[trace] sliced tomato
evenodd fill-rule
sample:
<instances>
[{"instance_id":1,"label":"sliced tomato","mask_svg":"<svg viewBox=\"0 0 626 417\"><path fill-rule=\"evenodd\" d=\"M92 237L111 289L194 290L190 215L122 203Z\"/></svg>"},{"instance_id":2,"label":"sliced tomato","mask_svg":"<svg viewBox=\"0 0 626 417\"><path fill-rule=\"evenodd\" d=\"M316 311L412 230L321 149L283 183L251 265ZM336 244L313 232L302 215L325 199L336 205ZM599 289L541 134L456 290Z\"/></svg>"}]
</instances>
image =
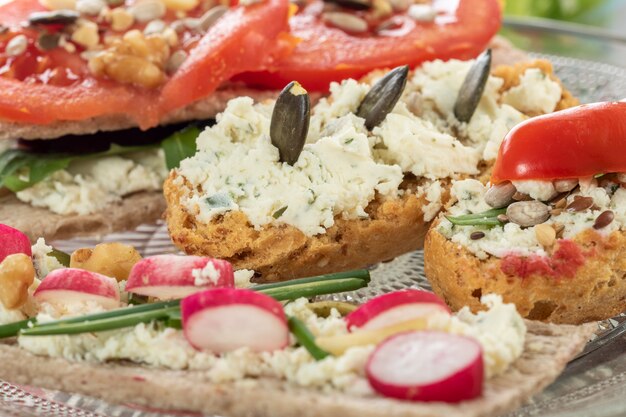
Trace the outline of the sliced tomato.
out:
<instances>
[{"instance_id":1,"label":"sliced tomato","mask_svg":"<svg viewBox=\"0 0 626 417\"><path fill-rule=\"evenodd\" d=\"M433 6L438 13L434 22L417 22L404 13L394 16L398 27L375 34L352 35L324 23L321 18L324 3L320 0L314 0L301 12L290 19L291 34L300 40L293 54L275 63L268 71L245 74L237 78L253 85L275 88L281 88L290 81L297 80L308 90L326 91L330 82L350 78L358 78L375 69L388 68L407 64L413 67L425 61L436 59L468 59L474 57L483 50L501 25L501 12L498 0L433 0Z\"/></svg>"},{"instance_id":2,"label":"sliced tomato","mask_svg":"<svg viewBox=\"0 0 626 417\"><path fill-rule=\"evenodd\" d=\"M579 106L530 119L518 125L509 132L502 143L492 174L491 182L495 184L508 180L548 180L586 177L601 173L626 172L626 102L605 102Z\"/></svg>"},{"instance_id":3,"label":"sliced tomato","mask_svg":"<svg viewBox=\"0 0 626 417\"><path fill-rule=\"evenodd\" d=\"M80 59L77 54L70 54L58 48L45 57L52 59L51 68L70 69L81 76L72 85L55 85L43 83L23 82L18 79L0 76L0 119L35 124L46 124L58 121L82 120L94 117L124 114L131 116L143 130L157 125L164 113L187 105L210 94L222 83L236 74L263 66L267 54L279 34L287 29L288 0L268 0L252 6L233 8L222 17L189 52L189 58L182 68L158 90L146 90L90 76L85 62ZM18 0L0 8L0 22L14 26L27 19L30 13L42 9L37 0Z\"/></svg>"}]
</instances>

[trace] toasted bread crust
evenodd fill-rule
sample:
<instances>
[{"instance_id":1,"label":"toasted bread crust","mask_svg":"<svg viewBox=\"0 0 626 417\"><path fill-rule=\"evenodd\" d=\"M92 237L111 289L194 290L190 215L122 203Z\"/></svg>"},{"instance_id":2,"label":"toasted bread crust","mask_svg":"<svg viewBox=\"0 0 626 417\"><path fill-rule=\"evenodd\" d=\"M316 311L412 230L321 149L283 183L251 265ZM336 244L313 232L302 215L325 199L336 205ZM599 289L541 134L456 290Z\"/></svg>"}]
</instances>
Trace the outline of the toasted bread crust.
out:
<instances>
[{"instance_id":1,"label":"toasted bread crust","mask_svg":"<svg viewBox=\"0 0 626 417\"><path fill-rule=\"evenodd\" d=\"M423 221L423 207L428 203L423 196L418 198L414 193L406 193L401 199L377 200L367 207L369 219L348 220L336 216L334 225L321 235L308 237L298 229L290 225L272 226L257 230L250 224L245 214L239 211L229 212L207 224L198 221L180 202L184 195L191 192L187 186L181 188L174 183L178 175L173 171L163 187L168 206L166 213L170 234L175 245L188 254L207 256L228 260L238 269L252 269L266 281L276 281L359 268L390 259L407 252L421 247L429 224ZM418 184L412 183L412 189Z\"/></svg>"},{"instance_id":2,"label":"toasted bread crust","mask_svg":"<svg viewBox=\"0 0 626 417\"><path fill-rule=\"evenodd\" d=\"M596 326L560 326L527 321L528 332L522 356L503 374L486 381L482 398L457 404L405 402L381 397L359 397L337 392L328 392L294 387L283 381L268 379L249 379L235 383L216 384L209 382L202 371L167 371L130 364L98 364L70 362L64 359L35 356L13 345L0 344L0 378L10 382L94 396L115 403L130 403L155 408L201 412L206 415L227 415L231 417L310 417L331 416L354 417L380 417L392 415L402 417L485 417L502 415L517 408L556 379L567 363L585 346Z\"/></svg>"},{"instance_id":3,"label":"toasted bread crust","mask_svg":"<svg viewBox=\"0 0 626 417\"><path fill-rule=\"evenodd\" d=\"M60 215L43 208L34 207L17 199L14 195L0 197L0 223L9 225L22 231L33 241L40 237L50 240L89 235L102 235L116 231L131 230L144 223L153 223L161 217L165 209L165 200L160 192L154 191L152 192L141 192L124 197L119 204L112 204L99 212L87 215Z\"/></svg>"},{"instance_id":4,"label":"toasted bread crust","mask_svg":"<svg viewBox=\"0 0 626 417\"><path fill-rule=\"evenodd\" d=\"M426 275L436 293L444 298L454 311L468 305L473 310L482 309L479 299L481 295L491 293L501 294L505 302L515 303L521 315L530 319L575 324L611 318L626 310L626 233L617 231L605 238L590 229L575 237L574 241L589 253L583 265L578 268L573 277L554 277L534 274L525 278L506 275L502 269L502 260L496 257L480 260L464 247L454 243L437 231L436 221L426 236L424 255Z\"/></svg>"}]
</instances>

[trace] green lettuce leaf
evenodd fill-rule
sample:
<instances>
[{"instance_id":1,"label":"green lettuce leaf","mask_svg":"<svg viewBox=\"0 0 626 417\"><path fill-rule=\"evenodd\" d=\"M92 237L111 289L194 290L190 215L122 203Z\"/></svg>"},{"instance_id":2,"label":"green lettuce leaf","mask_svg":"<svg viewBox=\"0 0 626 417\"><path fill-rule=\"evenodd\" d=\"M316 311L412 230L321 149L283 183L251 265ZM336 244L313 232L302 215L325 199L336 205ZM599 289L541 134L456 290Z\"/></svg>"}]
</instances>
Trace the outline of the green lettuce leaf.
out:
<instances>
[{"instance_id":1,"label":"green lettuce leaf","mask_svg":"<svg viewBox=\"0 0 626 417\"><path fill-rule=\"evenodd\" d=\"M162 142L162 147L165 153L166 165L169 170L177 168L182 160L192 156L196 153L196 139L200 133L200 130L197 126L191 125L180 131L173 134Z\"/></svg>"}]
</instances>

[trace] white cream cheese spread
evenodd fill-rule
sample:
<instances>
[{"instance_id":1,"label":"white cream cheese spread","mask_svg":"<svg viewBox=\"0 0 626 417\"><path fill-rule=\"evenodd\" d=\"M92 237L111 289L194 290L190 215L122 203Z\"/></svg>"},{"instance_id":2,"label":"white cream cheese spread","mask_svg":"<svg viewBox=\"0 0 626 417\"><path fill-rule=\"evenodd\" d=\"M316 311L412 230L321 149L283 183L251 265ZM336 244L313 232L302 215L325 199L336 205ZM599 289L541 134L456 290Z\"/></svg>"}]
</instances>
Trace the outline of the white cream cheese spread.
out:
<instances>
[{"instance_id":1,"label":"white cream cheese spread","mask_svg":"<svg viewBox=\"0 0 626 417\"><path fill-rule=\"evenodd\" d=\"M110 156L73 162L67 169L58 171L47 178L31 187L17 193L18 199L37 207L43 207L59 214L77 214L84 215L94 213L101 210L108 205L121 201L121 197L140 191L155 191L160 190L167 173L164 156L162 150L153 150L118 156Z\"/></svg>"},{"instance_id":2,"label":"white cream cheese spread","mask_svg":"<svg viewBox=\"0 0 626 417\"><path fill-rule=\"evenodd\" d=\"M526 256L531 254L546 255L546 251L539 241L534 227L525 228L513 223L507 223L500 227L468 226L455 226L443 216L438 231L451 240L466 248L480 259L485 259L489 256L502 257L511 254ZM596 232L605 236L617 230L622 230L626 224L626 190L613 182L605 187L600 186L597 179L587 178L580 181L580 187L568 196L566 202L569 206L577 196L593 198L593 209L577 212L564 210L559 214L553 215L543 224L563 226L562 238L571 239L578 234L593 227L595 221L602 212L610 209L614 214L614 220ZM451 216L479 213L492 209L483 200L487 188L475 180L454 181L450 195L458 202L451 206L447 214ZM552 183L547 181L529 181L519 182L515 181L514 185L532 197L544 200L553 195L555 191ZM472 232L481 231L485 236L476 240L471 239Z\"/></svg>"},{"instance_id":3,"label":"white cream cheese spread","mask_svg":"<svg viewBox=\"0 0 626 417\"><path fill-rule=\"evenodd\" d=\"M255 104L248 98L239 98L231 101L214 126L204 131L198 139L198 154L182 162L178 172L178 186L189 185L190 194L182 197L182 205L201 222L208 223L216 217L230 211L242 211L257 230L268 224L288 224L311 236L320 234L333 225L337 215L349 219L368 218L365 207L377 197L394 199L403 193L398 189L406 173L426 182L417 189L418 197L424 196L428 203L424 209L424 221L431 221L441 207L442 189L439 179L478 174L481 160L494 158L504 136L513 126L526 118L521 111L508 104L502 104L502 79L490 76L478 108L469 123L461 123L454 117L453 108L461 85L473 61L453 61L436 61L424 64L408 81L403 97L382 123L370 132L365 129L363 119L354 115L371 86L354 80L331 84L329 97L321 99L313 109L307 143L298 161L292 166L279 161L278 150L271 143L268 133L273 103ZM549 99L554 99L553 108L559 102L561 87L547 76L538 77L532 74L522 77L517 94L537 109L547 107ZM535 103L531 93L536 83L549 92L539 97L540 103Z\"/></svg>"},{"instance_id":4,"label":"white cream cheese spread","mask_svg":"<svg viewBox=\"0 0 626 417\"><path fill-rule=\"evenodd\" d=\"M182 331L162 327L155 324L140 324L132 328L106 332L67 336L19 336L18 341L20 346L37 355L61 357L74 361L104 362L111 360L129 360L151 366L179 369L203 370L213 382L225 382L238 380L248 377L271 377L286 380L300 386L347 391L356 395L368 395L372 393L364 374L365 363L375 346L350 347L342 356L331 356L316 362L304 348L295 346L295 339L288 348L272 352L256 353L244 348L220 356L195 350L185 339ZM476 338L483 347L486 373L488 378L504 371L522 354L526 331L523 321L513 305L503 304L499 296L490 295L483 298L488 310L475 314L464 308L457 316L449 317L435 314L429 322L428 328L452 332ZM297 317L304 322L315 336L333 336L347 333L346 323L334 308L328 318L317 317L307 306L309 302L303 297L284 306L286 314ZM48 315L43 312L41 319L49 319Z\"/></svg>"}]
</instances>

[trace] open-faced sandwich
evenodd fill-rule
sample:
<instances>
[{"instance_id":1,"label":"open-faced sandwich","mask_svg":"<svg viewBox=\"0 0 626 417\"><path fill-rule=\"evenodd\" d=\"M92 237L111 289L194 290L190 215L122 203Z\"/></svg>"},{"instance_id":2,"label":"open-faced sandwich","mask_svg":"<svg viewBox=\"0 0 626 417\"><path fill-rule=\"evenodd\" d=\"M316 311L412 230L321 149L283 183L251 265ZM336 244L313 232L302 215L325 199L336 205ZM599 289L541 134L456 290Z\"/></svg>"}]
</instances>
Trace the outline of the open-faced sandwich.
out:
<instances>
[{"instance_id":1,"label":"open-faced sandwich","mask_svg":"<svg viewBox=\"0 0 626 417\"><path fill-rule=\"evenodd\" d=\"M455 202L433 225L425 242L425 272L435 291L455 310L468 305L475 310L480 308L482 294L493 293L502 295L505 301L514 303L525 318L562 323L578 323L609 318L626 310L626 268L624 224L626 220L626 202L624 149L626 142L626 102L608 102L585 105L528 120L514 128L503 142L488 187L475 180L453 182L451 194Z\"/></svg>"},{"instance_id":2,"label":"open-faced sandwich","mask_svg":"<svg viewBox=\"0 0 626 417\"><path fill-rule=\"evenodd\" d=\"M163 141L182 127L172 123L211 119L224 108L229 99L244 95L260 99L276 96L276 81L296 76L309 90L327 90L329 82L363 75L374 69L402 64L416 65L431 58L472 58L484 49L499 27L501 21L498 0L462 0L452 8L444 2L385 1L298 2L300 9L285 0L219 2L211 0L17 0L8 2L0 0L0 15L0 150L18 147L0 155L0 190L5 187L11 192L0 199L0 221L21 228L33 239L39 236L56 238L128 228L159 218L164 207L161 191L162 181L180 158L194 152L192 132Z\"/></svg>"},{"instance_id":3,"label":"open-faced sandwich","mask_svg":"<svg viewBox=\"0 0 626 417\"><path fill-rule=\"evenodd\" d=\"M550 63L541 61L497 68L490 74L490 54L488 50L475 61L431 61L410 73L406 67L399 67L387 74L373 73L360 82L351 79L331 85L330 96L322 99L310 111L307 92L296 83L289 84L277 100L257 103L245 97L232 100L213 127L207 128L197 139L197 155L183 161L166 182L167 220L173 242L188 254L211 256L230 261L238 268L252 269L265 280L278 280L363 267L421 247L429 224L447 200L450 180L484 174L506 133L528 117L567 107L576 102L554 77Z\"/></svg>"},{"instance_id":4,"label":"open-faced sandwich","mask_svg":"<svg viewBox=\"0 0 626 417\"><path fill-rule=\"evenodd\" d=\"M270 284L250 285L245 276L239 279L249 288L237 288L232 266L228 262L204 257L164 255L141 259L131 247L114 243L72 253L70 268L61 265L42 239L31 249L26 236L3 225L0 259L0 355L0 378L11 382L86 394L113 402L232 416L308 416L331 415L360 416L495 416L513 410L556 378L567 362L581 350L596 326L555 325L523 320L512 304L504 304L498 295L484 295L485 310L475 314L466 308L454 315L437 295L412 289L385 294L361 304L308 300L314 296L358 289L369 284L369 273L364 270Z\"/></svg>"}]
</instances>

